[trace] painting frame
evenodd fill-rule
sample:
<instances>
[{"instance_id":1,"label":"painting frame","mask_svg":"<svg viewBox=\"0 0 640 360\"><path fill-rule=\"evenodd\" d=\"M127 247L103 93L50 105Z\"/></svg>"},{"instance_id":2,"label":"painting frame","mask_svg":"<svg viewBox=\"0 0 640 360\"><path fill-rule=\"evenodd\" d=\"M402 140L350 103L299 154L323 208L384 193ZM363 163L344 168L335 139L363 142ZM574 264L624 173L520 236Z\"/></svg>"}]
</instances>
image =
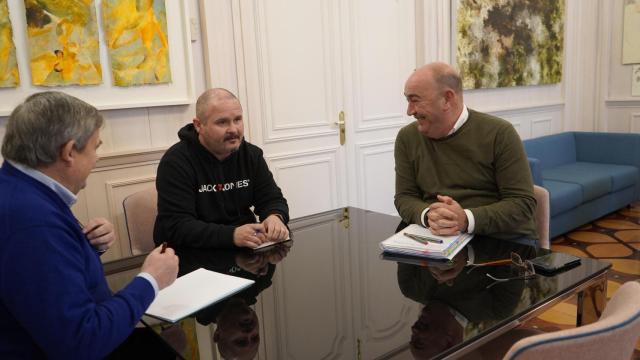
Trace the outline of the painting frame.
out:
<instances>
[{"instance_id":1,"label":"painting frame","mask_svg":"<svg viewBox=\"0 0 640 360\"><path fill-rule=\"evenodd\" d=\"M101 11L102 0L95 0L98 23L100 46L100 60L103 65L102 84L86 86L36 86L31 83L30 78L28 44L26 37L26 20L24 0L8 0L11 20L13 27L19 71L23 80L17 88L0 88L0 96L3 100L0 104L0 116L6 116L29 95L39 92L57 90L79 98L102 110L149 107L192 104L195 100L194 69L190 30L189 3L182 1L166 1L167 13L173 15L167 19L168 38L170 42L170 51L171 71L174 75L171 83L122 87L114 86L111 71L111 64L106 47L104 30Z\"/></svg>"}]
</instances>

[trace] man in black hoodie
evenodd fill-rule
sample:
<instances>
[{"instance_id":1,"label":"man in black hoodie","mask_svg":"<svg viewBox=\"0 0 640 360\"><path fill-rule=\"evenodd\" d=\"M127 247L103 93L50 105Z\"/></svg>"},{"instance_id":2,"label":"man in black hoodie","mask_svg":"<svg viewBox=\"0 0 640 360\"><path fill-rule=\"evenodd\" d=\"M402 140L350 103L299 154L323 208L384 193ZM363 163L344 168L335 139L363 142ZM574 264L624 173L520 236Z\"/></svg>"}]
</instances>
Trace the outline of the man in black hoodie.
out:
<instances>
[{"instance_id":1,"label":"man in black hoodie","mask_svg":"<svg viewBox=\"0 0 640 360\"><path fill-rule=\"evenodd\" d=\"M255 247L266 241L277 241L287 239L289 234L286 224L289 220L287 203L267 166L261 149L243 139L243 112L239 100L228 90L216 88L205 91L198 99L196 105L196 118L178 132L180 141L169 149L161 159L158 169L156 183L158 194L158 213L154 229L154 241L159 244L165 241L174 247L178 246L208 248ZM255 215L259 217L261 223L257 223Z\"/></svg>"}]
</instances>

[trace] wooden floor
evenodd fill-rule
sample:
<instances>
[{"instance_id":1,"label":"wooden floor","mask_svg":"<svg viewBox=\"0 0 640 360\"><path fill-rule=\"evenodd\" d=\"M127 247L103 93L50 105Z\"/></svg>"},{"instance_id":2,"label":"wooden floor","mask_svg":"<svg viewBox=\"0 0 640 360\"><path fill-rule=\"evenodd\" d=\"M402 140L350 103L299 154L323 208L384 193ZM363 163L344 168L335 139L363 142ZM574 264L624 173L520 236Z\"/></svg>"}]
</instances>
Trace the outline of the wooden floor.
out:
<instances>
[{"instance_id":1,"label":"wooden floor","mask_svg":"<svg viewBox=\"0 0 640 360\"><path fill-rule=\"evenodd\" d=\"M580 256L601 259L611 262L613 266L609 274L607 293L608 299L624 282L640 280L640 201L615 213L611 214L562 236L552 239L551 246L553 250L574 254ZM556 306L528 324L544 331L555 331L575 326L576 303L574 298ZM637 344L633 359L640 359L640 339Z\"/></svg>"}]
</instances>

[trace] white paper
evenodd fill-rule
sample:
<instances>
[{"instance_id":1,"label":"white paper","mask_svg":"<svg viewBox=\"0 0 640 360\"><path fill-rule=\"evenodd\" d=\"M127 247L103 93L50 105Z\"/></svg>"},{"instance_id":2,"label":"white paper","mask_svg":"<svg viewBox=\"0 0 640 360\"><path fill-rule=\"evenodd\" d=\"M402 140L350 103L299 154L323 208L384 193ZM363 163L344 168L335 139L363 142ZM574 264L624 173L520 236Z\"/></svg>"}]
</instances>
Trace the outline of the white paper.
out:
<instances>
[{"instance_id":1,"label":"white paper","mask_svg":"<svg viewBox=\"0 0 640 360\"><path fill-rule=\"evenodd\" d=\"M159 291L158 295L147 310L146 314L172 323L176 322L194 313L203 308L232 295L253 284L254 280L251 280L215 272L201 268L180 277L171 285Z\"/></svg>"}]
</instances>

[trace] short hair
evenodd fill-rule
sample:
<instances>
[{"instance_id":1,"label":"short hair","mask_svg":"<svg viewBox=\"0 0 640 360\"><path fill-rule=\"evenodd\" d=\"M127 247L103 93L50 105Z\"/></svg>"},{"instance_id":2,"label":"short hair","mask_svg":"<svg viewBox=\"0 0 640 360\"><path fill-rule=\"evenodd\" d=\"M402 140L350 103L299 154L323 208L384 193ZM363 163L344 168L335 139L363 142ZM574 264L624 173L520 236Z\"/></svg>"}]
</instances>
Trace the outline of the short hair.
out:
<instances>
[{"instance_id":1,"label":"short hair","mask_svg":"<svg viewBox=\"0 0 640 360\"><path fill-rule=\"evenodd\" d=\"M463 89L462 88L462 81L459 75L455 71L451 71L439 72L435 71L434 74L434 80L442 90L447 87L453 90L457 94L461 94Z\"/></svg>"},{"instance_id":2,"label":"short hair","mask_svg":"<svg viewBox=\"0 0 640 360\"><path fill-rule=\"evenodd\" d=\"M197 100L196 105L196 116L202 123L206 123L207 119L207 113L209 108L211 104L214 100L227 99L233 99L238 100L236 96L230 91L226 89L222 88L213 88L207 90L200 95Z\"/></svg>"},{"instance_id":3,"label":"short hair","mask_svg":"<svg viewBox=\"0 0 640 360\"><path fill-rule=\"evenodd\" d=\"M93 133L102 126L104 120L96 108L81 100L67 94L56 91L48 91L31 95L13 110L8 120L1 151L3 157L32 168L52 164L58 160L60 148L70 140L75 140L75 148L80 151L84 149Z\"/></svg>"}]
</instances>

